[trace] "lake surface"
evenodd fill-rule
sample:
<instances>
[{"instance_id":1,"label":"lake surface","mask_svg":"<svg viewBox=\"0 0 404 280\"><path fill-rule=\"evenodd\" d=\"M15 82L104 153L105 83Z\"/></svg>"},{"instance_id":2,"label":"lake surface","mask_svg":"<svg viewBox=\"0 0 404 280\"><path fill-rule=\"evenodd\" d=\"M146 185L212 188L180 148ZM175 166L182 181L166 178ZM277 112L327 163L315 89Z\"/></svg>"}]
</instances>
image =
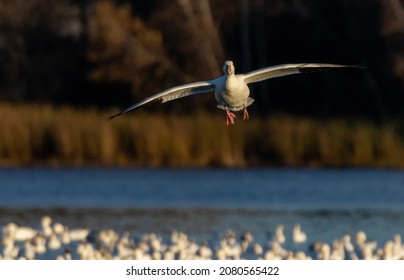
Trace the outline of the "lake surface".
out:
<instances>
[{"instance_id":1,"label":"lake surface","mask_svg":"<svg viewBox=\"0 0 404 280\"><path fill-rule=\"evenodd\" d=\"M381 244L397 233L404 237L404 171L390 170L253 169L101 169L6 168L0 170L0 225L13 221L23 225L38 226L40 219L43 215L49 215L55 220L67 224L71 227L84 226L97 229L112 228L121 231L127 230L135 233L154 232L167 235L173 230L181 230L199 240L211 240L228 229L233 229L237 231L252 230L258 240L266 240L278 224L285 224L286 234L290 236L293 225L299 222L307 234L310 242L318 240L329 242L347 232L354 233L359 230L364 230L370 239L375 239Z\"/></svg>"}]
</instances>

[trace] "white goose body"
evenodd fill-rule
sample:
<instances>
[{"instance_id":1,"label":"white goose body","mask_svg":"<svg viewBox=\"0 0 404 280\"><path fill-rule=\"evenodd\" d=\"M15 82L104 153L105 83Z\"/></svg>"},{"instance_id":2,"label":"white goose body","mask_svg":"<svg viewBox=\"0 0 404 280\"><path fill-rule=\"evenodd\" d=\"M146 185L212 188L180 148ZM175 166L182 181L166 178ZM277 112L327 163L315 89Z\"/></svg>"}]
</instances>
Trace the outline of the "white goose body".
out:
<instances>
[{"instance_id":1,"label":"white goose body","mask_svg":"<svg viewBox=\"0 0 404 280\"><path fill-rule=\"evenodd\" d=\"M294 74L313 72L331 68L343 68L347 67L364 68L361 66L332 64L312 63L286 64L259 69L245 74L235 74L235 69L232 61L225 61L223 69L224 75L214 80L197 82L178 86L170 88L140 101L136 103L124 110L108 118L112 119L133 110L138 109L146 105L157 103L163 103L191 95L203 93L214 92L216 100L218 104L218 108L225 110L227 115L227 124L234 124L235 115L230 111L243 111L243 120L249 119L249 115L247 109L255 100L249 97L250 92L248 84L278 77Z\"/></svg>"},{"instance_id":2,"label":"white goose body","mask_svg":"<svg viewBox=\"0 0 404 280\"><path fill-rule=\"evenodd\" d=\"M224 76L221 80L225 80L216 84L215 93L215 98L218 103L218 108L225 110L227 106L227 108L232 111L241 111L248 102L249 94L250 94L249 87L245 84L243 80L238 78L238 76L233 74L233 75ZM254 101L252 101L246 106L248 106Z\"/></svg>"}]
</instances>

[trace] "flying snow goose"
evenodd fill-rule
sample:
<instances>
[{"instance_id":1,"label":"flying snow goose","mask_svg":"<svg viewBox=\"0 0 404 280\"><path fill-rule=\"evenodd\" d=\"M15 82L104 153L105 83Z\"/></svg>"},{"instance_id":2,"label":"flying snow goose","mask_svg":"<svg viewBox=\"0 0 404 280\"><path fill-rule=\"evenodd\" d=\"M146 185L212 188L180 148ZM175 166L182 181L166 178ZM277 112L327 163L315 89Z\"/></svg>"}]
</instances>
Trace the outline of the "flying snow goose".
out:
<instances>
[{"instance_id":1,"label":"flying snow goose","mask_svg":"<svg viewBox=\"0 0 404 280\"><path fill-rule=\"evenodd\" d=\"M211 92L215 92L215 98L218 104L218 108L226 111L227 119L226 118L227 125L234 124L235 115L231 111L243 111L243 120L248 120L249 118L247 107L255 101L249 96L250 92L248 84L283 76L294 74L313 72L331 68L342 68L346 67L363 68L362 66L333 64L313 63L288 64L278 65L260 69L244 74L235 74L235 68L232 61L225 61L223 69L224 75L216 79L207 81L195 82L170 88L140 101L107 119L112 119L133 110L138 109L146 105L155 104L159 104L191 95Z\"/></svg>"}]
</instances>

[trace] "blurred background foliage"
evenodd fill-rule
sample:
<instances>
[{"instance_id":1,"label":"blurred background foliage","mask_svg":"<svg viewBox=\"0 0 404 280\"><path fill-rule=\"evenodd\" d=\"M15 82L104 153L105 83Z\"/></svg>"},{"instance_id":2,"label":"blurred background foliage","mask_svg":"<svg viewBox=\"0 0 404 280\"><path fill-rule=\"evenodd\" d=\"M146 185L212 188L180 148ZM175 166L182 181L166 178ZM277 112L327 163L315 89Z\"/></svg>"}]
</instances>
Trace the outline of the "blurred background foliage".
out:
<instances>
[{"instance_id":1,"label":"blurred background foliage","mask_svg":"<svg viewBox=\"0 0 404 280\"><path fill-rule=\"evenodd\" d=\"M69 164L76 164L82 156L75 157L75 153L96 153L91 145L78 148L74 144L78 136L68 140L56 134L55 121L47 120L46 114L55 115L63 128L60 133L75 134L67 128L74 129L67 116L71 117L82 126L91 124L73 117L79 115L86 119L87 114L95 114L90 119L95 121L107 112L128 106L135 101L177 84L211 79L221 75L224 60L231 59L240 73L275 64L306 62L318 62L348 64L365 64L366 70L345 69L276 79L251 86L256 102L251 106L252 118L258 120L250 123L251 137L236 141L245 141L242 145L257 145L256 149L264 149L266 153L243 151L238 165L268 163L286 165L360 165L404 166L402 149L404 132L399 120L403 120L404 104L404 0L343 0L337 1L307 0L155 0L151 1L127 0L0 0L0 96L2 117L10 110L22 114L15 119L29 119L35 108L43 118L36 125L42 124L43 135L35 140L26 123L19 126L26 139L11 135L17 131L4 119L1 128L2 150L0 154L3 164L19 160L15 153L22 153L26 164L63 155ZM153 113L153 118L160 118L156 125L161 131L151 137L162 137L163 132L180 134L193 128L188 119L202 119L210 125L199 124L208 136L221 112L217 110L213 96L208 94L180 100L148 111ZM142 165L232 165L233 153L219 158L192 162L193 153L204 149L193 143L192 137L182 137L189 143L177 148L169 147L166 152L177 149L176 156L165 155L170 159L144 163L139 158L138 151L151 144L145 141L130 149L130 137L136 137L137 131L123 133L121 122L133 122L132 117L124 117L122 121L97 129L97 133L80 137L100 137L99 132L114 128L113 138L132 152L132 157L116 161ZM26 142L29 156L19 150L19 146L4 148L6 137L17 137L9 143ZM280 119L283 126L277 147L274 143L273 128ZM168 112L172 117L178 113L184 127L166 121L162 116ZM229 133L244 133L240 120L232 132L217 128L222 138ZM86 156L84 162L107 164L106 154L103 161L96 157L93 162ZM389 154L392 159L381 161L381 154ZM209 119L199 111L216 114ZM218 145L226 152L227 140ZM205 144L214 150L214 143ZM260 122L271 123L260 127ZM333 142L337 137L342 143ZM67 146L59 151L62 144Z\"/></svg>"}]
</instances>

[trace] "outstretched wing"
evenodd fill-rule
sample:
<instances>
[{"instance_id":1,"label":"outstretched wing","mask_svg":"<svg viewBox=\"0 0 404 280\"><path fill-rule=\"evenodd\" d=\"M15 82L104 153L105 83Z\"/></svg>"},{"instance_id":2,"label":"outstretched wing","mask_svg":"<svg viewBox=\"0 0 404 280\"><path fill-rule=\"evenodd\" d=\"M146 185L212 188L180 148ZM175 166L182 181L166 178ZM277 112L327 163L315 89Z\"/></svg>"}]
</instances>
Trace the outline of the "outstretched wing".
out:
<instances>
[{"instance_id":1,"label":"outstretched wing","mask_svg":"<svg viewBox=\"0 0 404 280\"><path fill-rule=\"evenodd\" d=\"M244 74L238 75L239 77L243 78L246 84L257 82L268 79L289 75L303 73L307 73L312 72L319 71L331 68L342 68L349 67L360 68L364 68L363 66L351 65L328 64L316 63L302 63L300 64L286 64L269 67L260 69Z\"/></svg>"},{"instance_id":2,"label":"outstretched wing","mask_svg":"<svg viewBox=\"0 0 404 280\"><path fill-rule=\"evenodd\" d=\"M159 104L191 95L203 93L211 92L215 90L215 86L212 82L206 81L208 82L197 82L178 86L168 89L149 97L142 100L138 102L118 113L106 119L108 120L112 119L128 112L134 110L138 109L146 105Z\"/></svg>"}]
</instances>

